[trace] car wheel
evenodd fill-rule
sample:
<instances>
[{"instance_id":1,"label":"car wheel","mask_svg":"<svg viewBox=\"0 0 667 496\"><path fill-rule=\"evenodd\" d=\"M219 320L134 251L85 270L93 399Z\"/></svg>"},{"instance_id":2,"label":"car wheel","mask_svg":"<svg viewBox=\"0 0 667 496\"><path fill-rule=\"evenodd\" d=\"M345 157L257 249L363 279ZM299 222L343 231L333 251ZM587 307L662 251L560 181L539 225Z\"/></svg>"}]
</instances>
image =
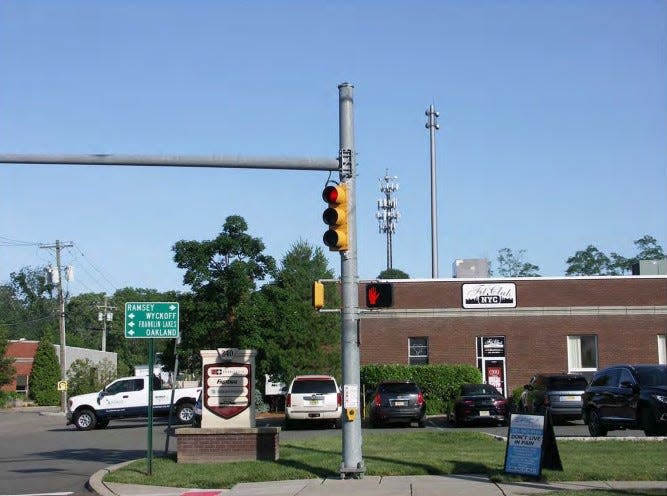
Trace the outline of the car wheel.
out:
<instances>
[{"instance_id":1,"label":"car wheel","mask_svg":"<svg viewBox=\"0 0 667 496\"><path fill-rule=\"evenodd\" d=\"M643 408L640 413L640 424L646 436L657 436L661 435L660 429L656 421L654 416L649 408Z\"/></svg>"},{"instance_id":2,"label":"car wheel","mask_svg":"<svg viewBox=\"0 0 667 496\"><path fill-rule=\"evenodd\" d=\"M187 424L192 423L194 416L194 404L189 402L185 402L178 406L176 414L177 421L180 423Z\"/></svg>"},{"instance_id":3,"label":"car wheel","mask_svg":"<svg viewBox=\"0 0 667 496\"><path fill-rule=\"evenodd\" d=\"M599 414L596 410L591 410L588 415L588 429L591 436L596 437L607 436L607 430L602 426Z\"/></svg>"},{"instance_id":4,"label":"car wheel","mask_svg":"<svg viewBox=\"0 0 667 496\"><path fill-rule=\"evenodd\" d=\"M104 429L108 426L109 422L109 419L107 418L103 419L98 419L95 426L95 429Z\"/></svg>"},{"instance_id":5,"label":"car wheel","mask_svg":"<svg viewBox=\"0 0 667 496\"><path fill-rule=\"evenodd\" d=\"M421 428L425 428L426 426L426 419L424 418L422 418L418 420L418 427Z\"/></svg>"},{"instance_id":6,"label":"car wheel","mask_svg":"<svg viewBox=\"0 0 667 496\"><path fill-rule=\"evenodd\" d=\"M83 409L76 412L74 416L74 424L78 430L90 430L94 428L96 424L97 420L95 413L89 409Z\"/></svg>"},{"instance_id":7,"label":"car wheel","mask_svg":"<svg viewBox=\"0 0 667 496\"><path fill-rule=\"evenodd\" d=\"M288 418L285 418L284 425L284 429L286 430L290 430L294 428L294 421Z\"/></svg>"},{"instance_id":8,"label":"car wheel","mask_svg":"<svg viewBox=\"0 0 667 496\"><path fill-rule=\"evenodd\" d=\"M342 419L339 418L334 421L333 426L334 429L341 429L342 427Z\"/></svg>"}]
</instances>

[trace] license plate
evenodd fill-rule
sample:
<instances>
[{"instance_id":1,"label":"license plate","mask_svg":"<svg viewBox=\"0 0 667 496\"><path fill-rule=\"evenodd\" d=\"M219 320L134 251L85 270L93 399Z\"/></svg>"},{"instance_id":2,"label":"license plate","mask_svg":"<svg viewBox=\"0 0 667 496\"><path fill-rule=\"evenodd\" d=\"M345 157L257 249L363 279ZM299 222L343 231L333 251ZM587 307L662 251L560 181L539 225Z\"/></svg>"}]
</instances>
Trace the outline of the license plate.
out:
<instances>
[{"instance_id":1,"label":"license plate","mask_svg":"<svg viewBox=\"0 0 667 496\"><path fill-rule=\"evenodd\" d=\"M406 404L406 402L404 401L394 401L394 406L405 406Z\"/></svg>"},{"instance_id":2,"label":"license plate","mask_svg":"<svg viewBox=\"0 0 667 496\"><path fill-rule=\"evenodd\" d=\"M480 411L479 414L481 416L490 416L490 415L489 411Z\"/></svg>"},{"instance_id":3,"label":"license plate","mask_svg":"<svg viewBox=\"0 0 667 496\"><path fill-rule=\"evenodd\" d=\"M560 397L560 401L579 401L580 399L580 397L575 395L570 395L566 396L562 396Z\"/></svg>"},{"instance_id":4,"label":"license plate","mask_svg":"<svg viewBox=\"0 0 667 496\"><path fill-rule=\"evenodd\" d=\"M307 403L312 406L316 406L320 404L320 401L318 400L311 400Z\"/></svg>"}]
</instances>

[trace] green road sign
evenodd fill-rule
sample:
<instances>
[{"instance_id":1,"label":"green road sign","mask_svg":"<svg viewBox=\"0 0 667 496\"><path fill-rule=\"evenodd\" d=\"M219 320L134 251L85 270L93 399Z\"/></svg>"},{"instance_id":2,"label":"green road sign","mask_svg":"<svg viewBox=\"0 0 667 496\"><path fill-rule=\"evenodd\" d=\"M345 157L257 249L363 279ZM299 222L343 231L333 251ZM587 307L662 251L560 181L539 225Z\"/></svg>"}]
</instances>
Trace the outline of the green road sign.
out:
<instances>
[{"instance_id":1,"label":"green road sign","mask_svg":"<svg viewBox=\"0 0 667 496\"><path fill-rule=\"evenodd\" d=\"M125 305L125 338L179 338L179 303L175 302L127 302Z\"/></svg>"}]
</instances>

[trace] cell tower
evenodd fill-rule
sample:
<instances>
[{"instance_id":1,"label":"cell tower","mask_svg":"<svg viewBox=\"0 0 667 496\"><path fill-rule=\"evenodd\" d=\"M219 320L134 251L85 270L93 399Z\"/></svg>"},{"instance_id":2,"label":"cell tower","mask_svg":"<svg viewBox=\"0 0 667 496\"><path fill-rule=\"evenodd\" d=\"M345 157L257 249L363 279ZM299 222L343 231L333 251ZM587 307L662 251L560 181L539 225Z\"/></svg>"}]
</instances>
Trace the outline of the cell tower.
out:
<instances>
[{"instance_id":1,"label":"cell tower","mask_svg":"<svg viewBox=\"0 0 667 496\"><path fill-rule=\"evenodd\" d=\"M379 232L386 234L387 244L387 269L392 269L392 237L396 230L396 225L400 217L400 213L397 209L397 200L391 195L400 188L397 182L397 176L389 176L387 170L384 178L379 179L380 183L380 191L384 194L384 198L378 200L378 211L376 214L379 224Z\"/></svg>"}]
</instances>

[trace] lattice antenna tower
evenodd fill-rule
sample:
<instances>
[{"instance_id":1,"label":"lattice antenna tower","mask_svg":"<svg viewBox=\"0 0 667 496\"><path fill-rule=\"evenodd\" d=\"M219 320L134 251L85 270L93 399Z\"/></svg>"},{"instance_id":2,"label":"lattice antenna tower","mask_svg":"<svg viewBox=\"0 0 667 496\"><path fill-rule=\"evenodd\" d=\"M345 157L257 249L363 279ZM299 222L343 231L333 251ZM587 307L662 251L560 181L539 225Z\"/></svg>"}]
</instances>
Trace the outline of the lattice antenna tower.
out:
<instances>
[{"instance_id":1,"label":"lattice antenna tower","mask_svg":"<svg viewBox=\"0 0 667 496\"><path fill-rule=\"evenodd\" d=\"M396 227L397 223L400 218L400 213L397 209L397 199L392 195L399 189L399 185L396 181L398 176L389 176L387 169L384 178L379 178L380 184L380 192L384 194L384 197L378 200L378 211L376 214L379 224L379 232L386 234L387 254L387 269L392 269L392 238L396 231Z\"/></svg>"}]
</instances>

